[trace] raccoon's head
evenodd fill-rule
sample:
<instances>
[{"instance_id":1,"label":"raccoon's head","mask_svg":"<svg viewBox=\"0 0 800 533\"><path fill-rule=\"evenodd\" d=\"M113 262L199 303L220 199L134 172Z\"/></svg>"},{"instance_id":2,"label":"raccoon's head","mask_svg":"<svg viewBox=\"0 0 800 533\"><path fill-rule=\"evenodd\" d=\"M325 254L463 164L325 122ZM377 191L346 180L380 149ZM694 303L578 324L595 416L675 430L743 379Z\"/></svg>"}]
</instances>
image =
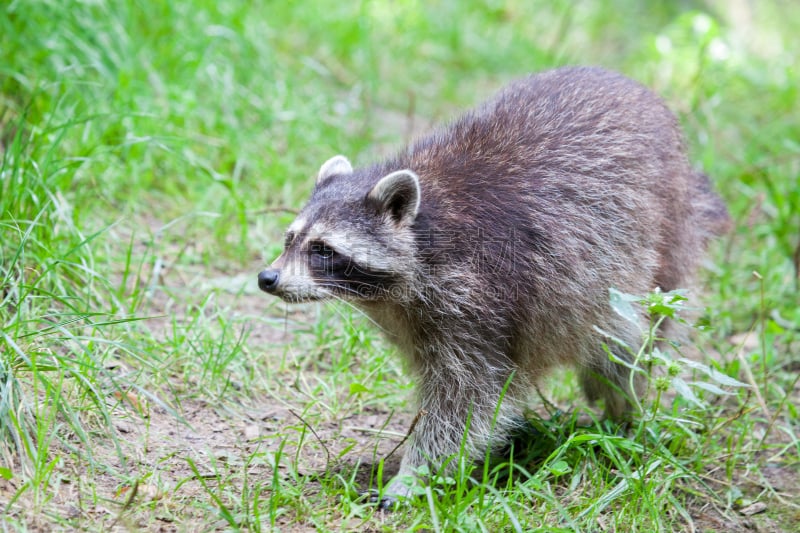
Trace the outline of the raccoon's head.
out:
<instances>
[{"instance_id":1,"label":"raccoon's head","mask_svg":"<svg viewBox=\"0 0 800 533\"><path fill-rule=\"evenodd\" d=\"M387 173L375 181L376 169L355 170L344 156L335 156L322 165L310 200L286 232L284 250L271 266L258 275L259 289L290 302L310 301L335 297L357 302L407 298L415 263L415 242L413 230L420 204L420 187L417 174L407 169Z\"/></svg>"}]
</instances>

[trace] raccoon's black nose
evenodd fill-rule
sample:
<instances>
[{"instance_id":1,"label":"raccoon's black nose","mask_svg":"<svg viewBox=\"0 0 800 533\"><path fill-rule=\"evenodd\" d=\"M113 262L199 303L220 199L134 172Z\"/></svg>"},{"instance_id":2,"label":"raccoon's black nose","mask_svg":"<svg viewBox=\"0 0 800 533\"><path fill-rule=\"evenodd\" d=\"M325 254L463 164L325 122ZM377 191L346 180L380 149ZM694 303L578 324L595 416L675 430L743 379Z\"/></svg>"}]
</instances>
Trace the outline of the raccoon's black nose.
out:
<instances>
[{"instance_id":1,"label":"raccoon's black nose","mask_svg":"<svg viewBox=\"0 0 800 533\"><path fill-rule=\"evenodd\" d=\"M279 276L279 270L268 269L261 272L258 276L258 282L259 288L263 291L268 292L272 292L277 285L278 280Z\"/></svg>"}]
</instances>

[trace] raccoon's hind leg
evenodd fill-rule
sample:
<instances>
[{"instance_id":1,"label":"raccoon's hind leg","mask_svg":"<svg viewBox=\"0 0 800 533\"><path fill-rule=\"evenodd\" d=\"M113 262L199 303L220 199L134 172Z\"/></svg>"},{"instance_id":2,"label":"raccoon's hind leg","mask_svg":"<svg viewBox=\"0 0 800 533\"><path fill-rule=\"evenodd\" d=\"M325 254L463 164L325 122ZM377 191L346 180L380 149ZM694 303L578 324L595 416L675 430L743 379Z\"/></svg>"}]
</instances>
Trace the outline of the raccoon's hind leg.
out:
<instances>
[{"instance_id":1,"label":"raccoon's hind leg","mask_svg":"<svg viewBox=\"0 0 800 533\"><path fill-rule=\"evenodd\" d=\"M623 364L617 363L611 360L605 351L600 351L589 365L583 365L579 367L579 376L582 387L588 400L593 403L603 399L607 418L617 421L623 421L630 412L635 398L641 392L642 384L639 376L633 376L633 387L631 387L631 369ZM621 349L612 349L615 356L624 361L631 362L630 354Z\"/></svg>"}]
</instances>

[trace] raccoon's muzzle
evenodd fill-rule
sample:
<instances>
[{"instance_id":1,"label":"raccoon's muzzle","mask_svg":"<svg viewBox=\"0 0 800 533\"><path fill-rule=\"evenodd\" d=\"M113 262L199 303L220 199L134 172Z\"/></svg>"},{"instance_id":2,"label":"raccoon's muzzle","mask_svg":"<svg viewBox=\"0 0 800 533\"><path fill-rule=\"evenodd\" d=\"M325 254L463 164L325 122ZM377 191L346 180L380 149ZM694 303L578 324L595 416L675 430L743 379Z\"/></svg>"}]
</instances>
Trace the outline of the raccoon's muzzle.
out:
<instances>
[{"instance_id":1,"label":"raccoon's muzzle","mask_svg":"<svg viewBox=\"0 0 800 533\"><path fill-rule=\"evenodd\" d=\"M259 273L258 278L258 285L261 290L268 293L273 293L277 287L280 271L275 269L267 269Z\"/></svg>"}]
</instances>

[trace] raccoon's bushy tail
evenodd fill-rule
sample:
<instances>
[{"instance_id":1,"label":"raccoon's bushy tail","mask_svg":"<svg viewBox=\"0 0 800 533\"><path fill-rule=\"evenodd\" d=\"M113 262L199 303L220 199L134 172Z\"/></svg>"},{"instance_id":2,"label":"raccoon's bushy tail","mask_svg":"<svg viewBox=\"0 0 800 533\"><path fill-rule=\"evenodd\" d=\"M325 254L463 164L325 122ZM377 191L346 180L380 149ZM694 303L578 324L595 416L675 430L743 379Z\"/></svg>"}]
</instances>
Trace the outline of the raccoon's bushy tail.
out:
<instances>
[{"instance_id":1,"label":"raccoon's bushy tail","mask_svg":"<svg viewBox=\"0 0 800 533\"><path fill-rule=\"evenodd\" d=\"M692 202L695 206L695 212L697 227L701 228L707 239L716 236L720 236L725 234L731 230L732 226L732 221L723 200L713 190L708 176L705 173L697 171L694 186Z\"/></svg>"}]
</instances>

